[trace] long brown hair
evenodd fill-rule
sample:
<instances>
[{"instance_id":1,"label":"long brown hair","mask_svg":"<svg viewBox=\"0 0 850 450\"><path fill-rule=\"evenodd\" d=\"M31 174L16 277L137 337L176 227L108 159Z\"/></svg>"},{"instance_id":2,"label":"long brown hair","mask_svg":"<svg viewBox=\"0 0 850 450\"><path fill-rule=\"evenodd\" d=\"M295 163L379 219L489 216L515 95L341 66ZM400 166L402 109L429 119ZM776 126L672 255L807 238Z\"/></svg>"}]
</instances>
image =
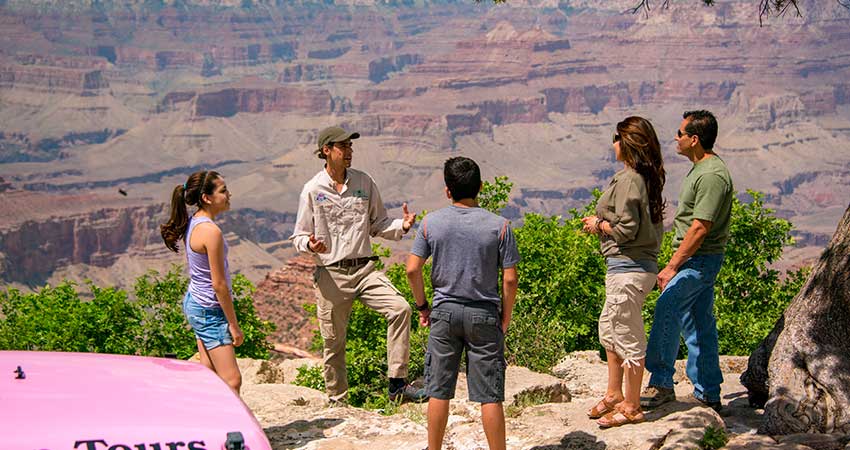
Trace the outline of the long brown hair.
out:
<instances>
[{"instance_id":1,"label":"long brown hair","mask_svg":"<svg viewBox=\"0 0 850 450\"><path fill-rule=\"evenodd\" d=\"M617 124L617 131L620 136L620 155L625 164L641 175L645 182L648 191L651 221L659 224L663 219L663 214L666 204L663 198L662 193L666 178L659 141L653 126L648 120L637 116L630 116Z\"/></svg>"},{"instance_id":2,"label":"long brown hair","mask_svg":"<svg viewBox=\"0 0 850 450\"><path fill-rule=\"evenodd\" d=\"M189 223L187 205L191 206L195 205L200 209L204 208L202 200L202 194L212 195L215 188L215 181L220 178L220 174L214 171L198 171L189 176L186 183L176 186L172 193L170 218L168 222L160 225L161 234L167 248L178 253L177 241L185 238L185 233Z\"/></svg>"}]
</instances>

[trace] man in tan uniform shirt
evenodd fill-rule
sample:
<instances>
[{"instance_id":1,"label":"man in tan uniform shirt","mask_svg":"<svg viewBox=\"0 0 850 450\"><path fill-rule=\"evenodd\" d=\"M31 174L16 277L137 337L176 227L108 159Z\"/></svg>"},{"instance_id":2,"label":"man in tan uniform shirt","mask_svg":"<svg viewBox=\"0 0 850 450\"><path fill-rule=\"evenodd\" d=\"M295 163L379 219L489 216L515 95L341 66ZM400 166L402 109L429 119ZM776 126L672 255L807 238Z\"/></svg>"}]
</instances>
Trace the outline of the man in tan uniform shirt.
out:
<instances>
[{"instance_id":1,"label":"man in tan uniform shirt","mask_svg":"<svg viewBox=\"0 0 850 450\"><path fill-rule=\"evenodd\" d=\"M332 402L344 401L348 390L345 356L346 331L354 299L358 297L363 304L384 316L388 320L387 355L390 399L426 400L423 389L417 390L405 382L408 373L410 328L412 311L408 303L383 273L375 269L375 258L372 254L370 237L379 236L385 239L398 240L415 224L415 214L409 212L404 203L402 220L388 218L376 184L368 174L350 167L353 153L352 140L360 137L359 133L347 131L339 127L330 127L320 131L316 155L325 161L325 167L305 184L300 197L295 228L291 239L296 250L312 255L318 265L314 277L317 290L317 314L324 345L324 375L327 392Z\"/></svg>"}]
</instances>

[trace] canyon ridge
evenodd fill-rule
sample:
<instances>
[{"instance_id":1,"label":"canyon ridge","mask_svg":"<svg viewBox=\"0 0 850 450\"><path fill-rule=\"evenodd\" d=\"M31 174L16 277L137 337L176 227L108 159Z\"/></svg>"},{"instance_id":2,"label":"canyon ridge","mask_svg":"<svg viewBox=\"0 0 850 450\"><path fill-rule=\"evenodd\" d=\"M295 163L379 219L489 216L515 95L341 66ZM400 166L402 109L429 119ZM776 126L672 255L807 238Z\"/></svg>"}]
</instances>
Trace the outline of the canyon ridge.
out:
<instances>
[{"instance_id":1,"label":"canyon ridge","mask_svg":"<svg viewBox=\"0 0 850 450\"><path fill-rule=\"evenodd\" d=\"M194 170L213 169L223 172L234 194L233 209L221 221L231 247L231 266L256 283L286 282L285 264L294 254L289 241L301 185L322 166L311 153L319 128L337 123L362 133L355 146L354 165L375 177L390 213L398 215L404 201L416 212L445 206L440 168L446 157L461 154L478 160L487 179L506 174L515 185L504 214L519 223L525 212L567 215L570 208L584 206L618 168L609 143L616 123L629 115L644 115L654 122L663 145L668 180L665 195L671 207L690 162L675 154L672 139L684 109L712 109L721 124L716 151L727 161L742 199L749 188L765 193L766 204L795 225L796 246L786 250L781 269L809 263L826 244L850 196L850 11L835 2L800 1L802 16L770 17L761 27L753 1L677 2L646 15L630 13L631 1L520 1L503 4L468 1L145 1L89 0L76 2L0 0L0 254L0 277L6 285L30 289L67 278L123 287L150 269L163 270L183 259L165 250L158 232L171 190ZM391 244L396 259L404 254L412 241Z\"/></svg>"}]
</instances>

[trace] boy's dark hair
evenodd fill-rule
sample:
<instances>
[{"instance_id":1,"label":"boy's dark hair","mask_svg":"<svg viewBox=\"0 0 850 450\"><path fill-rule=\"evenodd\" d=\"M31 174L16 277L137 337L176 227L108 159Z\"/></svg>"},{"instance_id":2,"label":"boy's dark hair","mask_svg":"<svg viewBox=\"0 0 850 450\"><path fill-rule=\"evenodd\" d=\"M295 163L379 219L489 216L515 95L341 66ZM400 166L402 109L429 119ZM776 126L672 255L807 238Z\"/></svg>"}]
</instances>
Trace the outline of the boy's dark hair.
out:
<instances>
[{"instance_id":1,"label":"boy's dark hair","mask_svg":"<svg viewBox=\"0 0 850 450\"><path fill-rule=\"evenodd\" d=\"M458 201L464 199L473 199L477 197L481 186L481 178L479 166L472 159L464 157L454 157L447 160L444 165L444 179L446 187L449 189L451 196L454 201Z\"/></svg>"},{"instance_id":2,"label":"boy's dark hair","mask_svg":"<svg viewBox=\"0 0 850 450\"><path fill-rule=\"evenodd\" d=\"M717 137L718 129L718 124L716 118L711 112L704 110L697 110L693 111L688 111L683 114L683 118L689 120L685 128L685 132L690 135L694 135L698 136L703 149L708 150L712 149Z\"/></svg>"}]
</instances>

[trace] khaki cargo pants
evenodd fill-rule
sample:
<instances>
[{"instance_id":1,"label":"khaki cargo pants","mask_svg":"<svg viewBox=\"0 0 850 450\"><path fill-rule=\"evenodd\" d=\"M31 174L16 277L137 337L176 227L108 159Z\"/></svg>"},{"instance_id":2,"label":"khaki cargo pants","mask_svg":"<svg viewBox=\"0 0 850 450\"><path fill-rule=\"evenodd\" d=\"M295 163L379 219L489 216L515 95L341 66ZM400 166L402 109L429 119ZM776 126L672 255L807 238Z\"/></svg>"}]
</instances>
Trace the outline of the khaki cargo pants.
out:
<instances>
[{"instance_id":1,"label":"khaki cargo pants","mask_svg":"<svg viewBox=\"0 0 850 450\"><path fill-rule=\"evenodd\" d=\"M326 267L317 267L314 277L317 290L317 315L321 334L324 341L324 377L328 396L334 400L340 400L346 397L348 389L347 372L345 362L345 352L346 334L354 299L358 298L366 306L377 312L388 320L387 340L387 352L388 376L392 378L404 378L408 375L409 344L412 310L408 303L383 273L375 269L375 263L371 261L365 265L348 268Z\"/></svg>"}]
</instances>

